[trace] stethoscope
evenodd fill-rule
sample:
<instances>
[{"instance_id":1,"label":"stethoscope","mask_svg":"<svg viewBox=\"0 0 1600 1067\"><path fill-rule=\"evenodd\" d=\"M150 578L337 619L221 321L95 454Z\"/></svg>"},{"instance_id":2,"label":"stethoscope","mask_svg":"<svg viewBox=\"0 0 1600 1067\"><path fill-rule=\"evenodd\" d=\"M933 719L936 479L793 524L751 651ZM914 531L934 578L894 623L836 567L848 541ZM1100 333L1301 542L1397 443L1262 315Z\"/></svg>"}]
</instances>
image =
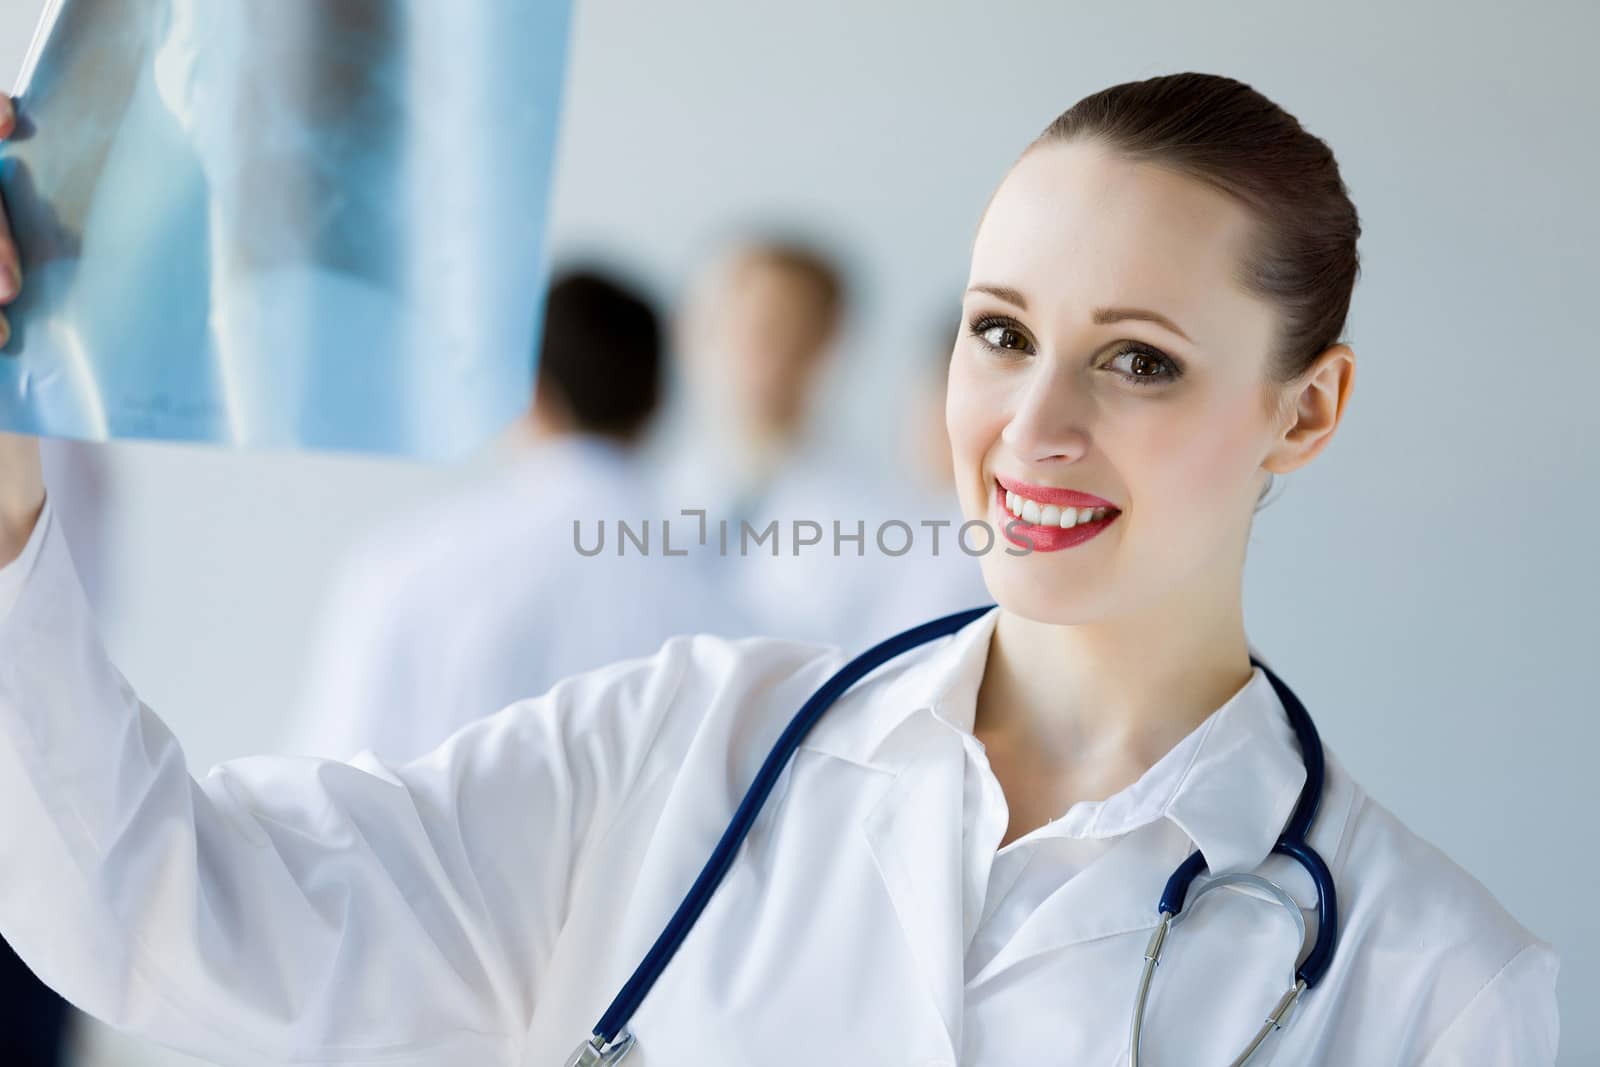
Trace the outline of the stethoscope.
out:
<instances>
[{"instance_id":1,"label":"stethoscope","mask_svg":"<svg viewBox=\"0 0 1600 1067\"><path fill-rule=\"evenodd\" d=\"M567 1061L566 1067L599 1067L619 1063L636 1043L625 1027L695 924L725 875L786 765L816 722L858 680L906 651L958 630L994 609L992 605L962 611L919 625L880 643L853 658L816 690L795 715L769 753L711 855L668 923L584 1042ZM1272 851L1297 861L1312 877L1318 896L1318 932L1315 944L1296 964L1292 985L1269 1013L1263 1026L1230 1067L1243 1065L1274 1030L1280 1029L1305 990L1315 986L1330 966L1337 937L1336 891L1327 865L1307 840L1324 788L1324 755L1319 736L1305 707L1286 684L1252 655L1251 664L1264 670L1287 713L1301 749L1307 775L1296 808ZM1130 1067L1138 1067L1143 1020L1150 984L1168 937L1193 910L1185 911L1193 881L1208 868L1204 856L1197 850L1171 875L1159 902L1160 921L1146 949L1130 1031ZM1193 902L1220 885L1250 885L1262 890L1286 910L1305 944L1305 920L1298 905L1281 886L1257 875L1238 873L1212 878L1191 896Z\"/></svg>"}]
</instances>

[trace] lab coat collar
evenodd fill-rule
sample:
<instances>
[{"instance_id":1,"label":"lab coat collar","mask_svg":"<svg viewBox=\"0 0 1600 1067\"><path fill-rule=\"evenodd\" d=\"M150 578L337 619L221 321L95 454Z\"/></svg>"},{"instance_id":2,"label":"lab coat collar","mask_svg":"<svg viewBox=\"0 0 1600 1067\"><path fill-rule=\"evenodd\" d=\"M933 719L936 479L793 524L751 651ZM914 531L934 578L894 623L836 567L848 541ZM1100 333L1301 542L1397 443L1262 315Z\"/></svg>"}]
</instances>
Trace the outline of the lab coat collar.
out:
<instances>
[{"instance_id":1,"label":"lab coat collar","mask_svg":"<svg viewBox=\"0 0 1600 1067\"><path fill-rule=\"evenodd\" d=\"M882 791L859 825L949 1045L950 1060L962 1046L966 981L964 958L987 898L989 872L1004 826L996 805L970 803L993 783L971 773L980 745L972 735L976 698L998 616L995 608L959 631L893 659L845 694L800 747L834 757L841 769L882 782ZM1101 802L1082 802L1038 833L1100 838L1130 834L1046 900L972 982L979 982L1043 952L1154 927L1156 901L1170 872L1198 845L1216 873L1256 868L1268 855L1296 801L1305 774L1294 737L1269 680L1259 668L1238 692L1129 788ZM1128 832L1158 822L1152 836Z\"/></svg>"},{"instance_id":2,"label":"lab coat collar","mask_svg":"<svg viewBox=\"0 0 1600 1067\"><path fill-rule=\"evenodd\" d=\"M1049 826L1047 833L1079 837L1116 837L1163 818L1179 827L1205 856L1212 874L1254 870L1268 857L1292 811L1307 775L1291 725L1266 673L1258 666L1244 686L1126 789L1105 800L1079 803ZM891 773L900 773L927 742L920 729L933 720L969 737L973 734L976 698L999 613L997 607L961 629L878 669L886 673L872 700L840 700L854 706L820 723L804 746ZM869 690L861 685L851 695Z\"/></svg>"},{"instance_id":3,"label":"lab coat collar","mask_svg":"<svg viewBox=\"0 0 1600 1067\"><path fill-rule=\"evenodd\" d=\"M637 450L633 445L619 439L588 433L569 433L535 440L522 446L512 457L509 465L515 471L547 480L550 476L596 469L615 470L630 470L637 464Z\"/></svg>"}]
</instances>

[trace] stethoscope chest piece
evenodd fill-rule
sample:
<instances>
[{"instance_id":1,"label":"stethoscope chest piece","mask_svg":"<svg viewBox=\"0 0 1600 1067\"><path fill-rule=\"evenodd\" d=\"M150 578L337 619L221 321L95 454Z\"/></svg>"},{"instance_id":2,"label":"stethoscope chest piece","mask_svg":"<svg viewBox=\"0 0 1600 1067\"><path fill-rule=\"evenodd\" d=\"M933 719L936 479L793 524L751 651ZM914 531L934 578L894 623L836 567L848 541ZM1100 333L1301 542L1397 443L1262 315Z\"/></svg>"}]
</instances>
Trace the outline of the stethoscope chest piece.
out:
<instances>
[{"instance_id":1,"label":"stethoscope chest piece","mask_svg":"<svg viewBox=\"0 0 1600 1067\"><path fill-rule=\"evenodd\" d=\"M1183 920L1193 914L1195 902L1211 890L1225 885L1251 886L1263 891L1280 905L1298 933L1298 944L1304 949L1307 929L1305 919L1298 905L1286 891L1276 883L1254 874L1234 873L1213 878L1190 896L1189 906L1175 914L1163 910L1160 922L1154 931L1144 957L1144 964L1134 1006L1130 1036L1130 1067L1139 1067L1144 1016L1152 979L1169 936ZM1241 1054L1230 1062L1230 1067L1242 1067L1273 1032L1286 1025L1289 1014L1306 988L1306 980L1291 972L1289 988L1265 1017L1265 1021Z\"/></svg>"},{"instance_id":2,"label":"stethoscope chest piece","mask_svg":"<svg viewBox=\"0 0 1600 1067\"><path fill-rule=\"evenodd\" d=\"M630 1033L624 1032L607 1042L596 1034L581 1044L567 1061L564 1067L606 1067L619 1063L634 1046L634 1038Z\"/></svg>"}]
</instances>

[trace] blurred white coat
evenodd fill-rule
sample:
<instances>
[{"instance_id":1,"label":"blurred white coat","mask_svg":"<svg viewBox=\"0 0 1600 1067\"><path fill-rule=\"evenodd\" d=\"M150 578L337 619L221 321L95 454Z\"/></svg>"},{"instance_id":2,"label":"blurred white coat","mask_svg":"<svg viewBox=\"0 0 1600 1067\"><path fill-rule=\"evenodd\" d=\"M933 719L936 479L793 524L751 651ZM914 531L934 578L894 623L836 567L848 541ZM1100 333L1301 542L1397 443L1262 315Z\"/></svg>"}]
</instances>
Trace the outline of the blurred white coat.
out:
<instances>
[{"instance_id":1,"label":"blurred white coat","mask_svg":"<svg viewBox=\"0 0 1600 1067\"><path fill-rule=\"evenodd\" d=\"M630 449L597 437L556 437L527 448L510 469L394 524L351 553L332 590L318 627L303 698L285 744L288 752L344 759L369 746L383 757L404 761L431 750L457 729L514 701L538 695L566 676L623 659L653 653L674 634L702 632L739 636L748 628L717 592L702 556L666 556L661 538L663 514ZM639 536L649 520L650 539L645 549L619 539L618 519ZM689 524L679 522L672 549L685 543Z\"/></svg>"}]
</instances>

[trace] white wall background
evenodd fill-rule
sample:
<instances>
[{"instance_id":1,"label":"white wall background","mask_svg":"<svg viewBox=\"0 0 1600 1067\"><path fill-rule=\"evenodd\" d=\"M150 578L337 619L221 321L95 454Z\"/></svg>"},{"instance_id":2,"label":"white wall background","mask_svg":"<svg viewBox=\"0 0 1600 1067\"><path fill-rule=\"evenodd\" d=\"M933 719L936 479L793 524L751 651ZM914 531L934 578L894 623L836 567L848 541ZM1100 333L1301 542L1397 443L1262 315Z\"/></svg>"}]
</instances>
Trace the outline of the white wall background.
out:
<instances>
[{"instance_id":1,"label":"white wall background","mask_svg":"<svg viewBox=\"0 0 1600 1067\"><path fill-rule=\"evenodd\" d=\"M555 210L558 247L600 248L634 259L670 295L713 233L742 219L813 220L845 244L870 288L829 416L850 445L887 460L886 389L922 351L932 313L953 313L969 235L991 186L1032 134L1081 95L1117 81L1188 68L1235 75L1279 101L1334 146L1364 220L1363 270L1349 334L1361 361L1352 411L1337 443L1259 519L1247 589L1252 639L1308 700L1329 742L1376 796L1483 880L1520 919L1563 951L1564 1065L1600 1063L1600 932L1590 897L1600 878L1594 847L1595 753L1600 744L1595 669L1600 372L1594 315L1600 223L1592 50L1600 35L1600 8L1590 3L1308 2L829 0L782 6L739 0L580 0ZM184 739L195 767L271 746L305 651L306 622L338 548L377 517L458 478L460 472L398 463L149 446L116 446L111 641L123 668ZM0 76L17 68L41 0L0 0ZM90 1063L138 1065L189 1062L92 1032Z\"/></svg>"}]
</instances>

